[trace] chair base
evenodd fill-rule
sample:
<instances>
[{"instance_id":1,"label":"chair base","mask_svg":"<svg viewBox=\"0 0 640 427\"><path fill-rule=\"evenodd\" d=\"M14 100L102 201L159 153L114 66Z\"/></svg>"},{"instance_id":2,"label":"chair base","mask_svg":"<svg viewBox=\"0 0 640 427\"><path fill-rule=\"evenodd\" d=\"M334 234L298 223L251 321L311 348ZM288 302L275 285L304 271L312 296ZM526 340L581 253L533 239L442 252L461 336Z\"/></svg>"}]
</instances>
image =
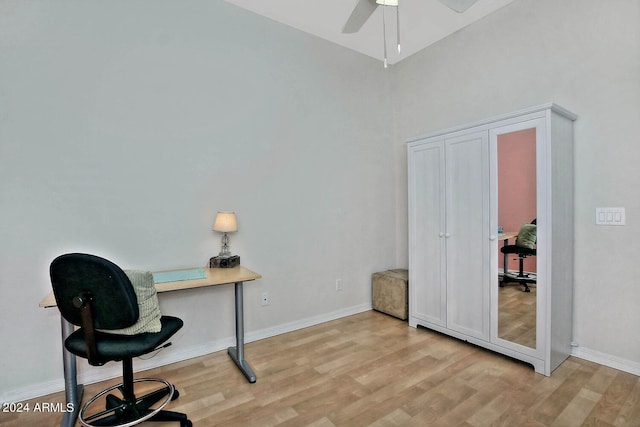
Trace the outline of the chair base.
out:
<instances>
[{"instance_id":1,"label":"chair base","mask_svg":"<svg viewBox=\"0 0 640 427\"><path fill-rule=\"evenodd\" d=\"M500 287L504 287L506 283L512 282L516 282L524 286L524 292L530 292L529 283L535 284L537 281L537 277L533 275L525 274L512 275L511 273L506 275L502 275L499 285Z\"/></svg>"},{"instance_id":2,"label":"chair base","mask_svg":"<svg viewBox=\"0 0 640 427\"><path fill-rule=\"evenodd\" d=\"M530 255L524 254L519 254L518 261L519 259L519 271L517 276L508 273L505 265L505 271L499 284L503 288L505 282L517 282L525 286L524 292L530 292L529 283L537 283L537 275L530 275L524 272L524 259Z\"/></svg>"},{"instance_id":3,"label":"chair base","mask_svg":"<svg viewBox=\"0 0 640 427\"><path fill-rule=\"evenodd\" d=\"M132 383L161 383L162 387L154 390L138 398L127 399L110 393L118 389L123 397L125 385L123 383L113 386L99 393L90 399L80 410L78 418L81 424L86 427L108 426L113 427L129 427L145 421L173 421L180 422L180 427L188 427L192 425L185 414L161 410L171 401L177 399L179 394L172 384L165 380L155 378L135 379ZM97 401L106 395L104 409L97 409L87 416L87 410Z\"/></svg>"}]
</instances>

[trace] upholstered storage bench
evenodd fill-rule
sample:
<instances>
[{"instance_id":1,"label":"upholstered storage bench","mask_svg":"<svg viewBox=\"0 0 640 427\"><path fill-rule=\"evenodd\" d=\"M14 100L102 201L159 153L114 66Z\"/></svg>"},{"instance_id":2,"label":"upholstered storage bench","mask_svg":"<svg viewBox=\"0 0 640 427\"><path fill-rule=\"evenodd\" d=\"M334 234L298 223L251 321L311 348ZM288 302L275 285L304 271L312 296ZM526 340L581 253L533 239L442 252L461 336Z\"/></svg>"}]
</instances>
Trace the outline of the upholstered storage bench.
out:
<instances>
[{"instance_id":1,"label":"upholstered storage bench","mask_svg":"<svg viewBox=\"0 0 640 427\"><path fill-rule=\"evenodd\" d=\"M372 305L373 309L393 316L405 320L408 318L408 270L404 269L395 269L382 272L377 272L372 274Z\"/></svg>"}]
</instances>

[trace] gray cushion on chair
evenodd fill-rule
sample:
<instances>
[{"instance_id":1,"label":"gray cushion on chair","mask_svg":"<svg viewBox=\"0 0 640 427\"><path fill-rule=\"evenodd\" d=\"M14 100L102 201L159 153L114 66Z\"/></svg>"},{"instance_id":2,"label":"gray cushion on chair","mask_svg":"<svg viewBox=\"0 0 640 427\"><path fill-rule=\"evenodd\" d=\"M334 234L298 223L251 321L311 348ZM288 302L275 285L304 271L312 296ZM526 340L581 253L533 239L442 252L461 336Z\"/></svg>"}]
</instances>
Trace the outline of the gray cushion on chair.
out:
<instances>
[{"instance_id":1,"label":"gray cushion on chair","mask_svg":"<svg viewBox=\"0 0 640 427\"><path fill-rule=\"evenodd\" d=\"M524 248L533 249L536 244L537 236L537 226L534 224L523 224L520 229L517 236L516 245Z\"/></svg>"},{"instance_id":2,"label":"gray cushion on chair","mask_svg":"<svg viewBox=\"0 0 640 427\"><path fill-rule=\"evenodd\" d=\"M113 334L132 335L150 332L155 333L161 331L161 314L152 273L148 271L130 270L123 270L131 282L133 286L137 299L139 308L139 317L137 322L131 326L122 329L105 331Z\"/></svg>"}]
</instances>

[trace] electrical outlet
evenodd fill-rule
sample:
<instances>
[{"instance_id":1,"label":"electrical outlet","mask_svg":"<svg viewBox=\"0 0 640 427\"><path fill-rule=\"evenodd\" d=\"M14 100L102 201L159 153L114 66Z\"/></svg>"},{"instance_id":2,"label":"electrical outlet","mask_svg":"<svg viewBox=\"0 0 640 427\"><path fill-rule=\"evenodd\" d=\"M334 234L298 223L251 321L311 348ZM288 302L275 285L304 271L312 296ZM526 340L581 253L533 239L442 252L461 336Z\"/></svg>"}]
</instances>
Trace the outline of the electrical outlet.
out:
<instances>
[{"instance_id":1,"label":"electrical outlet","mask_svg":"<svg viewBox=\"0 0 640 427\"><path fill-rule=\"evenodd\" d=\"M337 278L335 282L335 287L336 291L342 291L343 289L343 281L341 278Z\"/></svg>"},{"instance_id":2,"label":"electrical outlet","mask_svg":"<svg viewBox=\"0 0 640 427\"><path fill-rule=\"evenodd\" d=\"M270 301L268 292L263 292L261 296L261 304L262 306L266 306L270 304Z\"/></svg>"}]
</instances>

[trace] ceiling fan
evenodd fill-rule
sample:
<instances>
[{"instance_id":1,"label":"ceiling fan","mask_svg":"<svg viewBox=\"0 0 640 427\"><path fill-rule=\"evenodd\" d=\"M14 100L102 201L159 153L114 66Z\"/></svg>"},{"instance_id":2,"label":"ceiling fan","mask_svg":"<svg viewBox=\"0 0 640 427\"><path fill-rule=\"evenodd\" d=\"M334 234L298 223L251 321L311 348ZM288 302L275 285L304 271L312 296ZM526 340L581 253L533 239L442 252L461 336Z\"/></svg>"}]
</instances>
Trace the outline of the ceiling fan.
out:
<instances>
[{"instance_id":1,"label":"ceiling fan","mask_svg":"<svg viewBox=\"0 0 640 427\"><path fill-rule=\"evenodd\" d=\"M373 13L379 5L394 6L398 6L398 0L358 0L358 1L342 30L343 33L354 33L359 31L360 29ZM438 0L442 4L459 13L461 13L465 11L474 4L478 0Z\"/></svg>"}]
</instances>

